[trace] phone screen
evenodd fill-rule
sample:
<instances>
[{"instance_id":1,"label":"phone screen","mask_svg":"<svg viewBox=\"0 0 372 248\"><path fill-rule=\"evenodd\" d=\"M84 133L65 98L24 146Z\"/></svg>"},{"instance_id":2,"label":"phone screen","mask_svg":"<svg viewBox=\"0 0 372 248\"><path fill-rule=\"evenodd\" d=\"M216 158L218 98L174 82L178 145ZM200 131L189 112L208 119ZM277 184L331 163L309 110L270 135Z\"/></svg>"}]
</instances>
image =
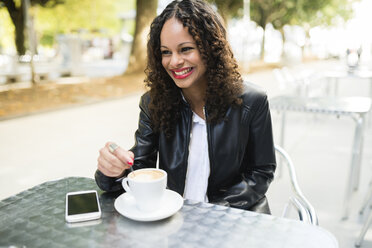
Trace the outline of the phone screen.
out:
<instances>
[{"instance_id":1,"label":"phone screen","mask_svg":"<svg viewBox=\"0 0 372 248\"><path fill-rule=\"evenodd\" d=\"M91 192L91 193L78 194L72 195L68 195L68 215L84 214L85 213L98 212L99 210L98 203L96 198L96 194L95 192Z\"/></svg>"}]
</instances>

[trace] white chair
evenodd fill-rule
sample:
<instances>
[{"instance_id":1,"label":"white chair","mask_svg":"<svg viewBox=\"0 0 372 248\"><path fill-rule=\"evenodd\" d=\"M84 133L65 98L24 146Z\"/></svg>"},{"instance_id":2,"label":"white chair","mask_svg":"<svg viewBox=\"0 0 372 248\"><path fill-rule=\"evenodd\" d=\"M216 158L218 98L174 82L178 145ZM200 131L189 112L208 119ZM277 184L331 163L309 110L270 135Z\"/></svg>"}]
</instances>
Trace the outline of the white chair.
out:
<instances>
[{"instance_id":1,"label":"white chair","mask_svg":"<svg viewBox=\"0 0 372 248\"><path fill-rule=\"evenodd\" d=\"M372 183L371 181L370 185L367 195L363 203L359 213L360 213L361 216L365 214L365 211L367 211L365 221L363 224L361 231L355 243L355 244L356 247L360 247L364 239L365 235L372 223L372 213L371 209L372 205Z\"/></svg>"},{"instance_id":2,"label":"white chair","mask_svg":"<svg viewBox=\"0 0 372 248\"><path fill-rule=\"evenodd\" d=\"M303 94L303 82L304 81L296 79L286 66L281 68L277 68L273 70L273 73L277 81L278 81L280 90L284 91L288 94L292 94L299 95Z\"/></svg>"},{"instance_id":3,"label":"white chair","mask_svg":"<svg viewBox=\"0 0 372 248\"><path fill-rule=\"evenodd\" d=\"M291 187L291 193L289 199L284 208L282 215L284 217L288 217L291 207L297 210L298 217L300 220L313 225L318 225L318 220L317 215L313 207L303 194L301 190L297 181L297 177L296 175L295 168L291 159L287 152L279 146L275 145L276 155L277 155L277 159L280 158L281 163L277 166L287 166ZM280 178L276 180L283 180L283 178Z\"/></svg>"},{"instance_id":4,"label":"white chair","mask_svg":"<svg viewBox=\"0 0 372 248\"><path fill-rule=\"evenodd\" d=\"M320 75L309 70L300 70L293 73L290 69L286 67L278 68L273 70L274 76L279 84L279 89L287 94L289 94L306 97L311 97L315 96L324 95L323 90L324 92L324 84Z\"/></svg>"}]
</instances>

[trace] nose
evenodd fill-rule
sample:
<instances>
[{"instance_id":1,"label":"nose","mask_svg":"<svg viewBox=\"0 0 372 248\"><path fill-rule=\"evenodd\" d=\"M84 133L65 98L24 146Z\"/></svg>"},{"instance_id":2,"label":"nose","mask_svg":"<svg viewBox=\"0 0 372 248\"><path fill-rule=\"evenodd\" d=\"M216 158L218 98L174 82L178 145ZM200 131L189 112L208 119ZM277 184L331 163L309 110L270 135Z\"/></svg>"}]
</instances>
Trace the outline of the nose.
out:
<instances>
[{"instance_id":1,"label":"nose","mask_svg":"<svg viewBox=\"0 0 372 248\"><path fill-rule=\"evenodd\" d=\"M184 60L182 56L183 55L181 55L177 53L173 53L171 58L170 65L173 68L177 68L181 65L183 64Z\"/></svg>"}]
</instances>

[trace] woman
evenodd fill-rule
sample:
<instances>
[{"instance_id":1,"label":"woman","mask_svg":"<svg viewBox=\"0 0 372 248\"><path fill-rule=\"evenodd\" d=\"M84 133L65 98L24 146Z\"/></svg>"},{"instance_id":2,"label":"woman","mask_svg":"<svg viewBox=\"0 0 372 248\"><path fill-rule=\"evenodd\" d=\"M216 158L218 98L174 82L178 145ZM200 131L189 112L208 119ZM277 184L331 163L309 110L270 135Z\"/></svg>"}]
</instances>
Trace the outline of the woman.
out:
<instances>
[{"instance_id":1,"label":"woman","mask_svg":"<svg viewBox=\"0 0 372 248\"><path fill-rule=\"evenodd\" d=\"M128 151L109 142L101 149L95 178L97 183L103 190L110 191L120 190L122 185L115 180L120 177L126 176L131 165L135 169L155 166L158 157L159 167L168 172L168 188L181 194L184 198L208 202L265 213L270 213L265 194L272 179L276 167L270 113L266 95L252 86L244 86L230 47L226 39L226 31L219 16L208 4L201 0L180 0L171 2L160 15L156 17L151 25L148 44L148 61L145 81L150 90L142 96L140 103L140 111L139 125L135 135L135 146Z\"/></svg>"}]
</instances>

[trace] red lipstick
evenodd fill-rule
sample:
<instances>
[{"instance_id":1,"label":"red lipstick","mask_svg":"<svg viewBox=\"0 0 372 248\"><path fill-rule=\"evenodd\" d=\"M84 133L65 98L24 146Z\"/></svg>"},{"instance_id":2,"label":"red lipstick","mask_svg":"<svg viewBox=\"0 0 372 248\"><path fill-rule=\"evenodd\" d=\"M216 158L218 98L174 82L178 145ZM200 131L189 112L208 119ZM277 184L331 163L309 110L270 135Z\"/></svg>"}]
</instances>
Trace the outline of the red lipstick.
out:
<instances>
[{"instance_id":1,"label":"red lipstick","mask_svg":"<svg viewBox=\"0 0 372 248\"><path fill-rule=\"evenodd\" d=\"M177 79L183 79L187 77L193 73L194 69L195 68L190 67L188 68L184 68L171 70L173 77ZM186 70L190 70L187 73L179 75L175 74L178 73Z\"/></svg>"}]
</instances>

